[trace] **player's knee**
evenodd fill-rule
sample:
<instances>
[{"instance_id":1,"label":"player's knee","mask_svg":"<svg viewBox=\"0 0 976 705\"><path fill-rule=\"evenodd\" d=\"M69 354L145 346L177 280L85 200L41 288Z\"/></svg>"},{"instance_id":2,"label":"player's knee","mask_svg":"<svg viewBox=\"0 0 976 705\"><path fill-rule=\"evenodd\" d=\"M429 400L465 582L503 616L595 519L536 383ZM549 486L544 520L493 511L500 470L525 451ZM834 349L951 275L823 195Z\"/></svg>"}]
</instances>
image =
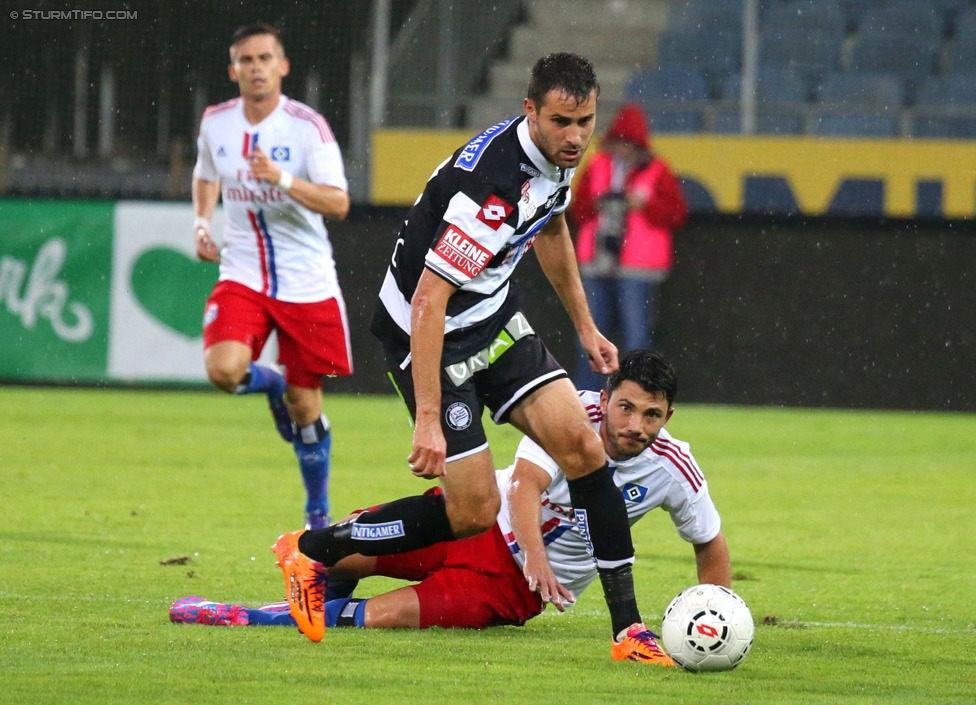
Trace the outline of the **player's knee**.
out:
<instances>
[{"instance_id":1,"label":"player's knee","mask_svg":"<svg viewBox=\"0 0 976 705\"><path fill-rule=\"evenodd\" d=\"M568 440L562 458L558 460L559 465L570 480L586 475L603 466L606 462L606 456L603 442L597 434L588 432L580 434L576 437Z\"/></svg>"},{"instance_id":2,"label":"player's knee","mask_svg":"<svg viewBox=\"0 0 976 705\"><path fill-rule=\"evenodd\" d=\"M478 535L490 529L495 523L500 506L500 499L497 490L493 493L487 492L481 493L477 496L469 496L458 502L448 502L447 510L452 530L457 538L463 538Z\"/></svg>"},{"instance_id":3,"label":"player's knee","mask_svg":"<svg viewBox=\"0 0 976 705\"><path fill-rule=\"evenodd\" d=\"M231 394L246 374L247 368L241 369L240 366L218 358L208 358L206 362L206 372L211 383L216 387Z\"/></svg>"}]
</instances>

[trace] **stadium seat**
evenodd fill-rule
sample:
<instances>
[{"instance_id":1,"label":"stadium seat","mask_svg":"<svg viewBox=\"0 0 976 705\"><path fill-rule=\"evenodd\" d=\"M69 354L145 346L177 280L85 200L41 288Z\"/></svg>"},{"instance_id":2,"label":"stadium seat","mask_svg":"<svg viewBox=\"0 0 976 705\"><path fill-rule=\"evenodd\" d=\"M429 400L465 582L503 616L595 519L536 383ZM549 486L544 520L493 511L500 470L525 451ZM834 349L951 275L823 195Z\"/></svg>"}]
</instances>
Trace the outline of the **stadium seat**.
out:
<instances>
[{"instance_id":1,"label":"stadium seat","mask_svg":"<svg viewBox=\"0 0 976 705\"><path fill-rule=\"evenodd\" d=\"M847 29L847 20L843 9L837 0L801 0L793 2L784 2L770 6L768 10L760 16L760 29L763 34L773 33L783 35L801 36L813 32L821 33L836 37L843 37Z\"/></svg>"},{"instance_id":2,"label":"stadium seat","mask_svg":"<svg viewBox=\"0 0 976 705\"><path fill-rule=\"evenodd\" d=\"M647 111L652 128L655 132L700 133L704 128L704 119L703 112L699 110L662 111L649 107Z\"/></svg>"},{"instance_id":3,"label":"stadium seat","mask_svg":"<svg viewBox=\"0 0 976 705\"><path fill-rule=\"evenodd\" d=\"M835 114L826 113L813 115L810 122L811 134L826 136L877 137L893 137L899 134L898 119L893 115L869 115Z\"/></svg>"},{"instance_id":4,"label":"stadium seat","mask_svg":"<svg viewBox=\"0 0 976 705\"><path fill-rule=\"evenodd\" d=\"M798 113L780 112L767 107L757 117L756 133L766 135L802 135L805 131L804 117ZM712 131L719 134L741 134L741 116L739 110L722 110L716 114Z\"/></svg>"},{"instance_id":5,"label":"stadium seat","mask_svg":"<svg viewBox=\"0 0 976 705\"><path fill-rule=\"evenodd\" d=\"M667 30L660 36L658 46L658 62L661 67L690 67L701 71L710 79L719 79L738 70L742 51L741 44L741 32L708 28L691 30Z\"/></svg>"},{"instance_id":6,"label":"stadium seat","mask_svg":"<svg viewBox=\"0 0 976 705\"><path fill-rule=\"evenodd\" d=\"M964 73L955 73L943 76L930 76L923 81L919 89L916 99L916 105L933 107L940 106L976 106L976 74Z\"/></svg>"},{"instance_id":7,"label":"stadium seat","mask_svg":"<svg viewBox=\"0 0 976 705\"><path fill-rule=\"evenodd\" d=\"M879 72L895 74L907 79L919 79L931 73L933 67L936 44L915 34L900 34L891 30L863 30L857 37L852 50L849 71L854 72Z\"/></svg>"},{"instance_id":8,"label":"stadium seat","mask_svg":"<svg viewBox=\"0 0 976 705\"><path fill-rule=\"evenodd\" d=\"M742 27L743 4L742 0L685 0L681 2L673 2L668 9L667 22L667 29L676 29L689 30L707 28L721 28Z\"/></svg>"},{"instance_id":9,"label":"stadium seat","mask_svg":"<svg viewBox=\"0 0 976 705\"><path fill-rule=\"evenodd\" d=\"M826 77L822 81L817 97L818 102L822 104L841 104L893 109L899 108L905 103L905 92L903 82L895 75L884 73L867 73L834 74Z\"/></svg>"},{"instance_id":10,"label":"stadium seat","mask_svg":"<svg viewBox=\"0 0 976 705\"><path fill-rule=\"evenodd\" d=\"M957 34L955 39L944 46L941 59L941 71L945 73L976 73L976 21L971 33Z\"/></svg>"},{"instance_id":11,"label":"stadium seat","mask_svg":"<svg viewBox=\"0 0 976 705\"><path fill-rule=\"evenodd\" d=\"M671 101L686 101L705 100L708 96L707 85L703 74L700 70L684 67L662 67L654 70L638 71L631 75L625 87L625 99L641 103L664 100Z\"/></svg>"},{"instance_id":12,"label":"stadium seat","mask_svg":"<svg viewBox=\"0 0 976 705\"><path fill-rule=\"evenodd\" d=\"M901 35L910 34L914 35L924 42L937 44L945 33L946 21L939 7L934 3L921 0L893 0L888 4L871 7L860 18L860 32L896 33Z\"/></svg>"},{"instance_id":13,"label":"stadium seat","mask_svg":"<svg viewBox=\"0 0 976 705\"><path fill-rule=\"evenodd\" d=\"M842 33L817 31L799 31L793 32L765 32L761 35L760 46L760 63L763 67L778 68L790 68L802 74L805 78L812 80L833 72L838 69L841 50L844 39Z\"/></svg>"},{"instance_id":14,"label":"stadium seat","mask_svg":"<svg viewBox=\"0 0 976 705\"><path fill-rule=\"evenodd\" d=\"M952 24L952 33L958 39L970 38L976 36L976 6L970 5L961 9Z\"/></svg>"},{"instance_id":15,"label":"stadium seat","mask_svg":"<svg viewBox=\"0 0 976 705\"><path fill-rule=\"evenodd\" d=\"M760 68L757 77L757 102L762 103L806 103L809 97L809 88L803 78L790 68ZM741 95L742 79L741 74L735 74L723 81L721 96L724 101L738 101Z\"/></svg>"},{"instance_id":16,"label":"stadium seat","mask_svg":"<svg viewBox=\"0 0 976 705\"><path fill-rule=\"evenodd\" d=\"M911 131L912 137L935 139L961 139L972 140L976 139L976 118L968 117L962 117L916 116L913 121Z\"/></svg>"}]
</instances>

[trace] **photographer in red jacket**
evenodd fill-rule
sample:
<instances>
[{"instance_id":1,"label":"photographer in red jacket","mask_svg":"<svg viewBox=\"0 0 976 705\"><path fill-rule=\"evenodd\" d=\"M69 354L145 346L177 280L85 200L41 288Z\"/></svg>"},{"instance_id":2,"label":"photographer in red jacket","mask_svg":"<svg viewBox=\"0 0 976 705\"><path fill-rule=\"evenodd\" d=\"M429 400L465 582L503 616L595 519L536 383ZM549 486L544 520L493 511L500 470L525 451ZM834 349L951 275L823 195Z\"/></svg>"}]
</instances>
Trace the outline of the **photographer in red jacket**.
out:
<instances>
[{"instance_id":1,"label":"photographer in red jacket","mask_svg":"<svg viewBox=\"0 0 976 705\"><path fill-rule=\"evenodd\" d=\"M687 219L687 205L679 183L666 163L649 149L649 131L642 109L635 104L625 104L611 123L597 153L586 163L578 177L569 212L577 224L576 254L590 307L597 326L624 350L651 348L659 285L666 279L673 262L672 231L682 226ZM604 380L591 371L585 356L577 366L576 385L580 389L599 388Z\"/></svg>"}]
</instances>

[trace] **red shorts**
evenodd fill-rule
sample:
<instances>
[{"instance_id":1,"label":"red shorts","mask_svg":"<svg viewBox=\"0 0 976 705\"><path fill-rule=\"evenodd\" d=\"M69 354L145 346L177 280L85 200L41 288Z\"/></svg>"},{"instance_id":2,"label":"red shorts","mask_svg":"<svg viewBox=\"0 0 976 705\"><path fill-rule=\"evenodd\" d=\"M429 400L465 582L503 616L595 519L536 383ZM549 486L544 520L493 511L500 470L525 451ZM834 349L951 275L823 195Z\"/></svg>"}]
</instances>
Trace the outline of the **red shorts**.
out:
<instances>
[{"instance_id":1,"label":"red shorts","mask_svg":"<svg viewBox=\"0 0 976 705\"><path fill-rule=\"evenodd\" d=\"M252 348L252 359L258 358L273 329L277 331L279 351L278 362L284 366L286 381L296 387L317 388L321 386L323 376L344 376L353 373L347 320L343 302L337 298L311 303L291 303L273 299L232 281L220 281L215 287L207 302L204 317L204 348L229 340L242 342Z\"/></svg>"},{"instance_id":2,"label":"red shorts","mask_svg":"<svg viewBox=\"0 0 976 705\"><path fill-rule=\"evenodd\" d=\"M420 605L420 628L428 628L432 626L481 629L501 625L521 625L543 611L544 606L538 593L530 591L523 573L513 558L499 528L495 525L485 533L470 538L436 544L430 547L400 554L378 557L375 574L401 579L421 582L413 587L417 593Z\"/></svg>"}]
</instances>

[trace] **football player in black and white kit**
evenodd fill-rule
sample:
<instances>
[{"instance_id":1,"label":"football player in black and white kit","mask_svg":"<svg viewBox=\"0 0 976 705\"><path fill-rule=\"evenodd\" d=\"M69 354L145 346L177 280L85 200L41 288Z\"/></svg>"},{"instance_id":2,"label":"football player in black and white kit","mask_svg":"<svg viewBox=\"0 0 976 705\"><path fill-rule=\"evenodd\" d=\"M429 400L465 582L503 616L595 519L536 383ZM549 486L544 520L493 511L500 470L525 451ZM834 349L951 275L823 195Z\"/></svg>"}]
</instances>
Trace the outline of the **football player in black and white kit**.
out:
<instances>
[{"instance_id":1,"label":"football player in black and white kit","mask_svg":"<svg viewBox=\"0 0 976 705\"><path fill-rule=\"evenodd\" d=\"M383 344L391 376L416 421L409 467L417 477L439 478L444 492L397 500L330 529L293 532L280 537L275 549L293 595L290 599L299 627L313 640L323 634L313 560L330 567L347 554L380 555L398 553L482 533L493 525L500 503L492 459L481 420L485 406L496 423L510 423L540 445L566 474L578 527L593 550L611 614L614 636L641 621L634 596L631 569L634 557L624 499L613 483L601 441L590 423L574 387L520 311L509 279L519 261L533 247L543 270L567 310L595 372L610 374L618 368L617 349L597 330L587 306L564 213L571 199L570 184L595 128L599 87L591 62L571 53L556 53L540 59L532 70L523 116L506 120L478 135L441 164L410 211L401 230L382 287L372 329ZM532 586L546 579L527 564L525 577Z\"/></svg>"}]
</instances>

